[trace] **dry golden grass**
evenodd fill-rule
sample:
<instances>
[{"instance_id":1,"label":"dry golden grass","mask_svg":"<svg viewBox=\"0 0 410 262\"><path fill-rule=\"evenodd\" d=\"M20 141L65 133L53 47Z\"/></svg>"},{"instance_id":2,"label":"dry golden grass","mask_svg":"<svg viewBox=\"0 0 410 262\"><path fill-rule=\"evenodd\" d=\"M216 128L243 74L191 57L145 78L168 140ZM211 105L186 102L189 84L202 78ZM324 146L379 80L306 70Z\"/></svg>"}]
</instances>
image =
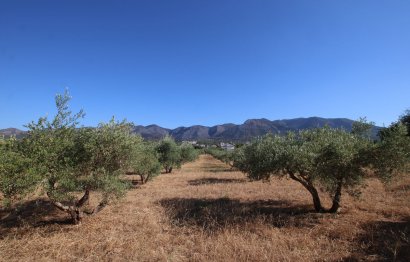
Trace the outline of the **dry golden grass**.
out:
<instances>
[{"instance_id":1,"label":"dry golden grass","mask_svg":"<svg viewBox=\"0 0 410 262\"><path fill-rule=\"evenodd\" d=\"M85 218L81 226L67 224L66 216L52 207L46 200L28 202L16 214L0 213L0 261L48 261L52 260L69 261L239 261L375 261L385 260L410 261L410 179L390 185L387 189L377 180L369 179L360 199L355 200L344 194L342 201L342 213L335 215L314 213L309 195L298 183L285 179L268 182L248 182L243 173L230 170L227 166L209 156L201 156L197 162L187 164L172 174L161 175L147 184L128 192L125 198L108 207L96 216Z\"/></svg>"}]
</instances>

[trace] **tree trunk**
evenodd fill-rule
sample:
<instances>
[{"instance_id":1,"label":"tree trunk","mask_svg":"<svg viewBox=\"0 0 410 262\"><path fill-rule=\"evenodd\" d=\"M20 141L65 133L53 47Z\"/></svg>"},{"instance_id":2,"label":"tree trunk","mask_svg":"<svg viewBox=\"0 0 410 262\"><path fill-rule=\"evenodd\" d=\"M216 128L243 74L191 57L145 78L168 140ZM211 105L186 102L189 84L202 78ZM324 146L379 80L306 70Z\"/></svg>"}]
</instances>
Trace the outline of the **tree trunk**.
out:
<instances>
[{"instance_id":1,"label":"tree trunk","mask_svg":"<svg viewBox=\"0 0 410 262\"><path fill-rule=\"evenodd\" d=\"M99 204L93 211L91 214L93 215L96 214L106 207L106 206L108 203L108 199L104 198Z\"/></svg>"},{"instance_id":2,"label":"tree trunk","mask_svg":"<svg viewBox=\"0 0 410 262\"><path fill-rule=\"evenodd\" d=\"M308 190L310 193L311 194L314 205L315 211L318 212L324 212L324 208L322 207L320 198L318 193L316 189L312 186L311 185L308 189Z\"/></svg>"},{"instance_id":3,"label":"tree trunk","mask_svg":"<svg viewBox=\"0 0 410 262\"><path fill-rule=\"evenodd\" d=\"M80 224L84 214L88 215L92 215L96 214L106 207L105 206L109 203L107 198L103 198L103 199L95 209L91 212L81 211L80 209L84 204L88 202L90 193L89 189L86 189L84 194L83 197L79 200L73 205L65 205L58 201L54 201L51 196L51 195L48 191L47 194L51 201L53 205L57 207L58 209L67 213L70 215L74 225Z\"/></svg>"},{"instance_id":4,"label":"tree trunk","mask_svg":"<svg viewBox=\"0 0 410 262\"><path fill-rule=\"evenodd\" d=\"M84 194L82 198L78 201L77 200L76 207L81 207L85 204L88 203L89 197L90 192L89 189L86 189Z\"/></svg>"},{"instance_id":5,"label":"tree trunk","mask_svg":"<svg viewBox=\"0 0 410 262\"><path fill-rule=\"evenodd\" d=\"M143 175L140 174L139 177L140 175L141 184L144 184L146 182Z\"/></svg>"},{"instance_id":6,"label":"tree trunk","mask_svg":"<svg viewBox=\"0 0 410 262\"><path fill-rule=\"evenodd\" d=\"M76 225L81 223L83 213L80 209L84 204L88 202L89 198L90 190L86 189L84 194L81 199L77 201L74 205L65 205L58 201L54 201L50 196L50 193L47 193L54 206L55 206L62 211L66 212L70 215L74 225Z\"/></svg>"},{"instance_id":7,"label":"tree trunk","mask_svg":"<svg viewBox=\"0 0 410 262\"><path fill-rule=\"evenodd\" d=\"M70 214L73 222L73 224L77 225L81 223L82 216L81 213L82 213L77 207L72 210L71 210Z\"/></svg>"},{"instance_id":8,"label":"tree trunk","mask_svg":"<svg viewBox=\"0 0 410 262\"><path fill-rule=\"evenodd\" d=\"M340 207L341 195L342 185L342 181L340 181L337 186L335 194L333 198L333 200L332 207L327 211L330 213L337 213Z\"/></svg>"},{"instance_id":9,"label":"tree trunk","mask_svg":"<svg viewBox=\"0 0 410 262\"><path fill-rule=\"evenodd\" d=\"M145 183L151 180L151 174L147 174L147 175L144 182Z\"/></svg>"},{"instance_id":10,"label":"tree trunk","mask_svg":"<svg viewBox=\"0 0 410 262\"><path fill-rule=\"evenodd\" d=\"M288 172L289 176L294 180L297 181L303 185L310 193L312 197L314 206L316 212L325 213L337 213L340 207L341 195L343 181L341 180L338 182L334 197L333 196L333 201L332 205L330 209L326 209L321 205L321 201L318 192L310 180L306 179L306 177L300 177L291 172Z\"/></svg>"},{"instance_id":11,"label":"tree trunk","mask_svg":"<svg viewBox=\"0 0 410 262\"><path fill-rule=\"evenodd\" d=\"M75 206L71 206L63 205L61 202L55 201L52 200L53 205L57 207L59 209L67 213L71 216L74 225L75 224L80 224L81 222L82 217L82 213L79 209L79 208Z\"/></svg>"},{"instance_id":12,"label":"tree trunk","mask_svg":"<svg viewBox=\"0 0 410 262\"><path fill-rule=\"evenodd\" d=\"M302 184L309 192L311 194L314 206L316 212L325 212L325 209L322 207L320 198L318 192L314 186L313 185L311 181L306 179L307 178L298 177L293 173L292 172L288 172L291 179L292 179Z\"/></svg>"}]
</instances>

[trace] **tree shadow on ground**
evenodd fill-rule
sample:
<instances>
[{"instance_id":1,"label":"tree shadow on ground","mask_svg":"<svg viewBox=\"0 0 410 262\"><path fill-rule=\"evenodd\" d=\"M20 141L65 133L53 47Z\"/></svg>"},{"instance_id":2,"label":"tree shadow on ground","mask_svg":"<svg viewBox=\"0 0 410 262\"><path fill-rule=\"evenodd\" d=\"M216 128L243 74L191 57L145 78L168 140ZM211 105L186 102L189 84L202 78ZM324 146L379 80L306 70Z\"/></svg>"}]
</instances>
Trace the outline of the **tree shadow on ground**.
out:
<instances>
[{"instance_id":1,"label":"tree shadow on ground","mask_svg":"<svg viewBox=\"0 0 410 262\"><path fill-rule=\"evenodd\" d=\"M408 185L399 185L392 187L388 189L390 192L397 193L402 193L400 192L404 193L410 191L410 184L406 184Z\"/></svg>"},{"instance_id":2,"label":"tree shadow on ground","mask_svg":"<svg viewBox=\"0 0 410 262\"><path fill-rule=\"evenodd\" d=\"M214 173L222 173L233 172L234 170L230 168L223 168L219 167L221 168L207 168L202 170L202 171Z\"/></svg>"},{"instance_id":3,"label":"tree shadow on ground","mask_svg":"<svg viewBox=\"0 0 410 262\"><path fill-rule=\"evenodd\" d=\"M243 183L247 181L244 179L237 179L223 178L219 178L207 177L209 178L204 178L192 180L189 180L188 183L189 185L196 186L212 184L216 184L235 183Z\"/></svg>"},{"instance_id":4,"label":"tree shadow on ground","mask_svg":"<svg viewBox=\"0 0 410 262\"><path fill-rule=\"evenodd\" d=\"M219 173L231 172L235 171L235 169L225 164L208 164L205 166L199 167L200 171L204 172Z\"/></svg>"},{"instance_id":5,"label":"tree shadow on ground","mask_svg":"<svg viewBox=\"0 0 410 262\"><path fill-rule=\"evenodd\" d=\"M126 172L125 175L122 176L121 179L122 182L128 184L129 187L132 188L137 188L141 185L143 184L142 181L141 176L136 174L137 173L131 172Z\"/></svg>"},{"instance_id":6,"label":"tree shadow on ground","mask_svg":"<svg viewBox=\"0 0 410 262\"><path fill-rule=\"evenodd\" d=\"M142 185L143 185L142 181L139 179L133 179L131 180L130 181L130 187L133 188L138 188Z\"/></svg>"},{"instance_id":7,"label":"tree shadow on ground","mask_svg":"<svg viewBox=\"0 0 410 262\"><path fill-rule=\"evenodd\" d=\"M217 164L207 163L207 164L200 167L199 168L203 170L204 169L223 169L227 167L225 166L222 162Z\"/></svg>"},{"instance_id":8,"label":"tree shadow on ground","mask_svg":"<svg viewBox=\"0 0 410 262\"><path fill-rule=\"evenodd\" d=\"M244 202L234 199L225 198L211 199L175 198L159 200L159 204L165 208L171 220L175 225L183 227L186 226L196 226L202 228L211 233L215 232L230 226L239 226L257 222L258 221L276 227L312 227L318 223L318 214L312 212L310 206L297 206L290 203L288 201L264 200Z\"/></svg>"},{"instance_id":9,"label":"tree shadow on ground","mask_svg":"<svg viewBox=\"0 0 410 262\"><path fill-rule=\"evenodd\" d=\"M49 225L65 225L72 224L72 219L63 212L59 210L49 201L42 199L35 200L29 201L19 205L12 209L4 210L0 211L0 239L5 237L12 232L17 228L31 228L44 226ZM24 230L20 230L20 234L24 233Z\"/></svg>"},{"instance_id":10,"label":"tree shadow on ground","mask_svg":"<svg viewBox=\"0 0 410 262\"><path fill-rule=\"evenodd\" d=\"M354 242L356 247L361 247L350 256L344 259L344 261L361 261L370 259L373 261L410 261L410 218L405 219L397 222L389 221L380 221L364 224L363 229L364 233L358 236Z\"/></svg>"}]
</instances>

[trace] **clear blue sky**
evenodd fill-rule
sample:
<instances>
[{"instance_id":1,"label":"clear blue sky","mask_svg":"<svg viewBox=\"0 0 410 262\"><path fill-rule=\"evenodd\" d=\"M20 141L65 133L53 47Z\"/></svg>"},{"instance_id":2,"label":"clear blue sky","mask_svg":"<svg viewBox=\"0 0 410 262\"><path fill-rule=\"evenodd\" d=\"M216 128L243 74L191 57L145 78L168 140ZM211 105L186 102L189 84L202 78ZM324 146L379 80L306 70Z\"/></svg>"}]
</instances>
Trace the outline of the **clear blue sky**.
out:
<instances>
[{"instance_id":1,"label":"clear blue sky","mask_svg":"<svg viewBox=\"0 0 410 262\"><path fill-rule=\"evenodd\" d=\"M0 0L0 128L13 127L21 128L25 124L41 116L54 113L54 95L68 87L73 98L72 110L84 109L87 115L82 124L92 125L109 120L112 115L145 125L154 123L171 128L196 124L211 125L229 122L240 123L249 118L279 119L311 116L356 118L364 116L380 125L388 125L410 106L410 1L347 0L333 1L254 0L244 1L201 0L173 1L169 0L125 1L50 0L41 1Z\"/></svg>"}]
</instances>

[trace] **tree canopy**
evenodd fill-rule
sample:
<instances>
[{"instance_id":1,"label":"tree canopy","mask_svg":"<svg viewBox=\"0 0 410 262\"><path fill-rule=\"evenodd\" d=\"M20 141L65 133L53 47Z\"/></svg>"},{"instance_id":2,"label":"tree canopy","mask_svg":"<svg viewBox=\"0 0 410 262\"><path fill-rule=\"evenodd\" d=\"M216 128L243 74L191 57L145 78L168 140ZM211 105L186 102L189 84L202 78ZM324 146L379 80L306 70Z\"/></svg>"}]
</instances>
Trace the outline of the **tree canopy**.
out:
<instances>
[{"instance_id":1,"label":"tree canopy","mask_svg":"<svg viewBox=\"0 0 410 262\"><path fill-rule=\"evenodd\" d=\"M337 212L340 205L342 188L353 188L361 183L365 174L363 167L368 165L366 154L373 146L372 142L364 134L365 128L360 128L361 132L348 132L344 130L326 127L296 132L290 132L285 136L279 136L267 135L254 141L250 145L243 147L240 155L234 165L247 174L252 179L267 179L273 176L281 177L286 176L302 184L311 194L316 212ZM323 207L316 186L319 185L332 195L333 203L331 207L327 209Z\"/></svg>"},{"instance_id":2,"label":"tree canopy","mask_svg":"<svg viewBox=\"0 0 410 262\"><path fill-rule=\"evenodd\" d=\"M171 173L174 167L179 168L180 167L182 162L181 155L181 151L180 149L172 137L168 136L166 136L160 141L159 142L156 148L157 153L158 151L159 160L165 170L166 173Z\"/></svg>"}]
</instances>

